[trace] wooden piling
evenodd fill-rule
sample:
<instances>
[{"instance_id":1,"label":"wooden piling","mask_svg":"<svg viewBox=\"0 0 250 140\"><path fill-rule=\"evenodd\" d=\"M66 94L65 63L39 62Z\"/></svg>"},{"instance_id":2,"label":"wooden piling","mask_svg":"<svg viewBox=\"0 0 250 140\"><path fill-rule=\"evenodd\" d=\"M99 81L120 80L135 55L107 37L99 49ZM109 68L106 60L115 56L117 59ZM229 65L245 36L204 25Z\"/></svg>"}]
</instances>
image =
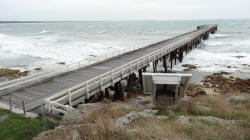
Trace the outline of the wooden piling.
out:
<instances>
[{"instance_id":1,"label":"wooden piling","mask_svg":"<svg viewBox=\"0 0 250 140\"><path fill-rule=\"evenodd\" d=\"M108 87L107 89L106 87L104 95L105 97L106 98L110 99L110 95Z\"/></svg>"},{"instance_id":2,"label":"wooden piling","mask_svg":"<svg viewBox=\"0 0 250 140\"><path fill-rule=\"evenodd\" d=\"M139 69L138 73L139 77L139 83L141 87L141 91L143 88L143 84L142 75L142 71L144 70L140 69Z\"/></svg>"},{"instance_id":3,"label":"wooden piling","mask_svg":"<svg viewBox=\"0 0 250 140\"><path fill-rule=\"evenodd\" d=\"M173 52L174 56L175 62L174 62L176 66L177 54L177 50L176 50Z\"/></svg>"},{"instance_id":4,"label":"wooden piling","mask_svg":"<svg viewBox=\"0 0 250 140\"><path fill-rule=\"evenodd\" d=\"M166 56L167 55L163 56L163 66L166 73L167 73L167 67Z\"/></svg>"},{"instance_id":5,"label":"wooden piling","mask_svg":"<svg viewBox=\"0 0 250 140\"><path fill-rule=\"evenodd\" d=\"M173 52L171 52L170 55L171 66L171 70L173 66Z\"/></svg>"},{"instance_id":6,"label":"wooden piling","mask_svg":"<svg viewBox=\"0 0 250 140\"><path fill-rule=\"evenodd\" d=\"M122 81L120 81L114 84L116 85L114 86L115 90L115 98L119 100L124 101L125 99L124 90L122 85Z\"/></svg>"}]
</instances>

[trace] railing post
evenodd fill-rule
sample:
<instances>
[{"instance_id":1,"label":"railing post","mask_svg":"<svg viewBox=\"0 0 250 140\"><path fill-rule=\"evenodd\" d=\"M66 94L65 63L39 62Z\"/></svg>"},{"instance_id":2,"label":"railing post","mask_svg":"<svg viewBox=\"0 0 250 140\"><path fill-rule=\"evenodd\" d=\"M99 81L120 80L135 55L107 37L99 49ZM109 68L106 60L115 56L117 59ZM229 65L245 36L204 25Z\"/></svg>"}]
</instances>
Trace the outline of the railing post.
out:
<instances>
[{"instance_id":1,"label":"railing post","mask_svg":"<svg viewBox=\"0 0 250 140\"><path fill-rule=\"evenodd\" d=\"M89 93L88 84L88 80L86 83L86 89L87 99L89 99Z\"/></svg>"},{"instance_id":2,"label":"railing post","mask_svg":"<svg viewBox=\"0 0 250 140\"><path fill-rule=\"evenodd\" d=\"M121 74L121 79L123 79L123 77L124 65L122 65Z\"/></svg>"},{"instance_id":3,"label":"railing post","mask_svg":"<svg viewBox=\"0 0 250 140\"><path fill-rule=\"evenodd\" d=\"M44 125L44 130L47 130L47 124L45 110L45 105L43 105L42 113L42 117Z\"/></svg>"},{"instance_id":4,"label":"railing post","mask_svg":"<svg viewBox=\"0 0 250 140\"><path fill-rule=\"evenodd\" d=\"M103 90L103 85L102 82L103 84L102 79L102 75L100 75L100 88L102 92Z\"/></svg>"},{"instance_id":5,"label":"railing post","mask_svg":"<svg viewBox=\"0 0 250 140\"><path fill-rule=\"evenodd\" d=\"M10 96L9 99L10 111L12 110L12 101Z\"/></svg>"},{"instance_id":6,"label":"railing post","mask_svg":"<svg viewBox=\"0 0 250 140\"><path fill-rule=\"evenodd\" d=\"M22 103L24 115L26 115L26 109L25 108L24 101L22 99Z\"/></svg>"},{"instance_id":7,"label":"railing post","mask_svg":"<svg viewBox=\"0 0 250 140\"><path fill-rule=\"evenodd\" d=\"M137 69L138 71L139 68L138 61L136 61Z\"/></svg>"},{"instance_id":8,"label":"railing post","mask_svg":"<svg viewBox=\"0 0 250 140\"><path fill-rule=\"evenodd\" d=\"M114 84L114 70L112 70L112 84L114 87L115 82Z\"/></svg>"},{"instance_id":9,"label":"railing post","mask_svg":"<svg viewBox=\"0 0 250 140\"><path fill-rule=\"evenodd\" d=\"M69 106L72 107L72 101L71 96L71 92L72 91L68 90L69 103Z\"/></svg>"}]
</instances>

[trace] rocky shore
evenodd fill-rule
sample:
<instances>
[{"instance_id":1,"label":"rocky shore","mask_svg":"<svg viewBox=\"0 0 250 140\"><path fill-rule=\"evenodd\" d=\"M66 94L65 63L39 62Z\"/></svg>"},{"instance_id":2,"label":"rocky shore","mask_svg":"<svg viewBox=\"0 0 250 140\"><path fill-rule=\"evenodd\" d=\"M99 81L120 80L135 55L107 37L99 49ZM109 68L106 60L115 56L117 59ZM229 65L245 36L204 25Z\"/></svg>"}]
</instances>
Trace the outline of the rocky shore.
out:
<instances>
[{"instance_id":1,"label":"rocky shore","mask_svg":"<svg viewBox=\"0 0 250 140\"><path fill-rule=\"evenodd\" d=\"M76 140L85 139L90 139L97 140L102 138L109 139L136 139L140 140L149 139L192 139L194 140L218 138L223 140L234 139L244 140L250 138L249 130L250 110L249 112L250 102L250 79L245 79L235 78L224 72L208 75L200 82L190 84L187 90L187 96L179 101L177 104L162 108L154 107L152 103L152 96L137 95L123 102L108 102L105 98L103 102L93 103L89 105L79 105L77 110L70 113L64 117L60 124L56 129L44 132L34 139L36 140L65 139L72 139ZM190 69L196 69L192 65Z\"/></svg>"}]
</instances>

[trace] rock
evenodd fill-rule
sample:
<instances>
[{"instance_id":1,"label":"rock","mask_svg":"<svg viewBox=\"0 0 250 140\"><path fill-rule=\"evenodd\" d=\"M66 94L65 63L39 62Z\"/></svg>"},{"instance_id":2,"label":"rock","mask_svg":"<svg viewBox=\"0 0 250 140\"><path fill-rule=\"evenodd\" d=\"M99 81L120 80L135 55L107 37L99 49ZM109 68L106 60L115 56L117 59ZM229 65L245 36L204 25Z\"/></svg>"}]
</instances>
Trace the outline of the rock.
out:
<instances>
[{"instance_id":1,"label":"rock","mask_svg":"<svg viewBox=\"0 0 250 140\"><path fill-rule=\"evenodd\" d=\"M159 115L161 116L157 116L157 119L162 120L170 119L168 118L170 117Z\"/></svg>"},{"instance_id":2,"label":"rock","mask_svg":"<svg viewBox=\"0 0 250 140\"><path fill-rule=\"evenodd\" d=\"M0 77L6 77L10 80L16 79L22 77L27 76L28 75L28 71L26 71L20 72L20 70L10 69L3 68L5 69L0 69Z\"/></svg>"},{"instance_id":3,"label":"rock","mask_svg":"<svg viewBox=\"0 0 250 140\"><path fill-rule=\"evenodd\" d=\"M21 71L19 70L12 69L8 69L2 68L4 69L0 69L0 77L9 75L18 73L19 72Z\"/></svg>"},{"instance_id":4,"label":"rock","mask_svg":"<svg viewBox=\"0 0 250 140\"><path fill-rule=\"evenodd\" d=\"M38 71L43 69L40 67L33 69L36 70Z\"/></svg>"},{"instance_id":5,"label":"rock","mask_svg":"<svg viewBox=\"0 0 250 140\"><path fill-rule=\"evenodd\" d=\"M231 124L235 124L237 122L234 120L225 120L220 118L209 116L201 116L199 117L198 118L198 119L205 120L213 122L216 122L220 124L221 125Z\"/></svg>"},{"instance_id":6,"label":"rock","mask_svg":"<svg viewBox=\"0 0 250 140\"><path fill-rule=\"evenodd\" d=\"M72 135L71 133L72 138L70 139L75 140L81 140L81 137L78 131L77 130L73 130Z\"/></svg>"},{"instance_id":7,"label":"rock","mask_svg":"<svg viewBox=\"0 0 250 140\"><path fill-rule=\"evenodd\" d=\"M245 101L246 99L243 95L241 96L231 96L226 99L225 102L230 102L235 103L236 102Z\"/></svg>"},{"instance_id":8,"label":"rock","mask_svg":"<svg viewBox=\"0 0 250 140\"><path fill-rule=\"evenodd\" d=\"M189 69L185 69L188 70L193 69L197 69L197 66L189 64L185 64L181 66Z\"/></svg>"},{"instance_id":9,"label":"rock","mask_svg":"<svg viewBox=\"0 0 250 140\"><path fill-rule=\"evenodd\" d=\"M179 116L178 120L176 121L178 121L182 124L189 126L192 126L192 122L191 124L189 117L183 116Z\"/></svg>"},{"instance_id":10,"label":"rock","mask_svg":"<svg viewBox=\"0 0 250 140\"><path fill-rule=\"evenodd\" d=\"M63 62L58 62L57 64L61 65L65 65L67 63Z\"/></svg>"},{"instance_id":11,"label":"rock","mask_svg":"<svg viewBox=\"0 0 250 140\"><path fill-rule=\"evenodd\" d=\"M117 128L121 127L125 127L126 126L131 122L136 119L141 117L148 118L157 118L155 114L159 111L156 110L148 109L145 109L145 110L141 112L133 111L126 115L117 119L116 122L116 126Z\"/></svg>"},{"instance_id":12,"label":"rock","mask_svg":"<svg viewBox=\"0 0 250 140\"><path fill-rule=\"evenodd\" d=\"M195 94L200 95L206 95L206 92L202 90L199 91Z\"/></svg>"},{"instance_id":13,"label":"rock","mask_svg":"<svg viewBox=\"0 0 250 140\"><path fill-rule=\"evenodd\" d=\"M239 59L246 57L247 56L233 56Z\"/></svg>"},{"instance_id":14,"label":"rock","mask_svg":"<svg viewBox=\"0 0 250 140\"><path fill-rule=\"evenodd\" d=\"M203 106L198 104L197 103L195 107L199 110L202 111L211 111L211 108L209 107Z\"/></svg>"}]
</instances>

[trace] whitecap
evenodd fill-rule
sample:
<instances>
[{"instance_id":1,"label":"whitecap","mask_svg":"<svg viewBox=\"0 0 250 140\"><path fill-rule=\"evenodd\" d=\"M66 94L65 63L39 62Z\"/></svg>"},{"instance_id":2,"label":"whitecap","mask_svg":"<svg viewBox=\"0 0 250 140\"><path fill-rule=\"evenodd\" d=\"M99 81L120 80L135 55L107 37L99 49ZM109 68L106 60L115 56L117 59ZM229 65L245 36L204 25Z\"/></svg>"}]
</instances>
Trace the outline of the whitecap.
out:
<instances>
[{"instance_id":1,"label":"whitecap","mask_svg":"<svg viewBox=\"0 0 250 140\"><path fill-rule=\"evenodd\" d=\"M51 31L43 30L38 33L40 34L49 34L54 32Z\"/></svg>"},{"instance_id":2,"label":"whitecap","mask_svg":"<svg viewBox=\"0 0 250 140\"><path fill-rule=\"evenodd\" d=\"M109 31L101 31L96 33L100 34L104 34L108 32Z\"/></svg>"}]
</instances>

